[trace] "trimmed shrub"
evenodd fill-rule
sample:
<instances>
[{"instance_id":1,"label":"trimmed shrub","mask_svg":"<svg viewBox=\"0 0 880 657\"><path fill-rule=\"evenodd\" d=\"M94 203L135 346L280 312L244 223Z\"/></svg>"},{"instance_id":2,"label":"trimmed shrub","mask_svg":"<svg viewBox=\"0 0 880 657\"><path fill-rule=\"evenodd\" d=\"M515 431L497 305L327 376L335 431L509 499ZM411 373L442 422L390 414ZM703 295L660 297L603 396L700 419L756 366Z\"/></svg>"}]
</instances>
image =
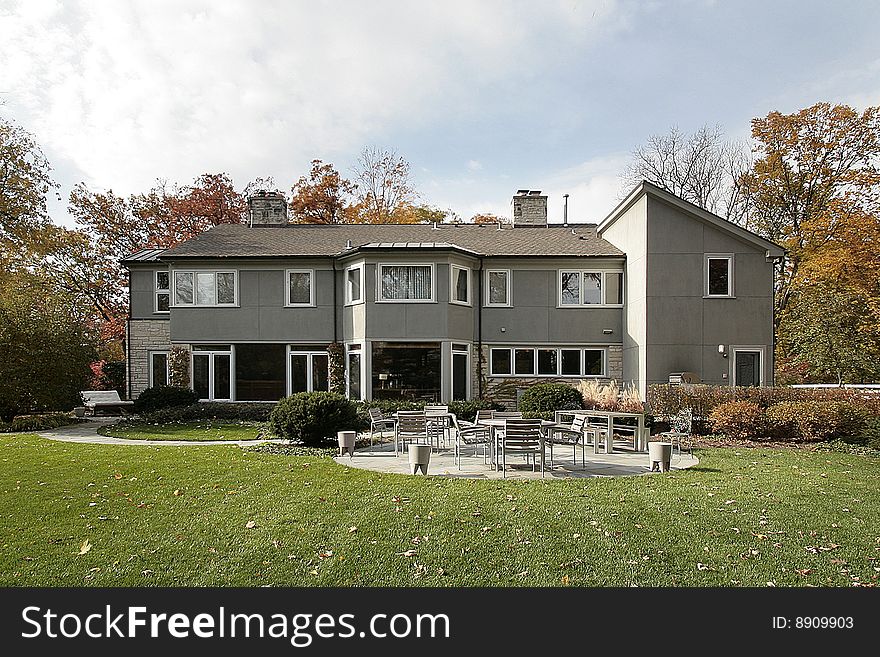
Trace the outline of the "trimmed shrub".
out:
<instances>
[{"instance_id":1,"label":"trimmed shrub","mask_svg":"<svg viewBox=\"0 0 880 657\"><path fill-rule=\"evenodd\" d=\"M135 401L134 406L135 411L140 414L146 414L160 409L192 405L198 401L198 393L188 388L161 385L145 389Z\"/></svg>"},{"instance_id":2,"label":"trimmed shrub","mask_svg":"<svg viewBox=\"0 0 880 657\"><path fill-rule=\"evenodd\" d=\"M47 414L25 415L15 417L10 423L0 423L0 433L38 431L56 428L77 423L83 421L64 413L49 413Z\"/></svg>"},{"instance_id":3,"label":"trimmed shrub","mask_svg":"<svg viewBox=\"0 0 880 657\"><path fill-rule=\"evenodd\" d=\"M454 413L459 420L470 422L475 421L477 410L493 410L502 411L506 408L501 404L487 400L471 400L469 401L454 401L449 403L449 408L450 412Z\"/></svg>"},{"instance_id":4,"label":"trimmed shrub","mask_svg":"<svg viewBox=\"0 0 880 657\"><path fill-rule=\"evenodd\" d=\"M356 405L345 397L336 393L326 392L303 392L284 398L275 406L270 415L270 425L273 432L280 437L298 441L307 446L319 446L336 436L337 431L348 430L356 430L359 425Z\"/></svg>"},{"instance_id":5,"label":"trimmed shrub","mask_svg":"<svg viewBox=\"0 0 880 657\"><path fill-rule=\"evenodd\" d=\"M747 401L733 401L718 405L712 410L709 417L713 430L728 437L738 439L761 438L767 435L767 421L764 410L757 404Z\"/></svg>"},{"instance_id":6,"label":"trimmed shrub","mask_svg":"<svg viewBox=\"0 0 880 657\"><path fill-rule=\"evenodd\" d=\"M519 402L519 410L522 411L524 417L545 419L549 420L554 418L554 411L561 410L577 410L583 408L583 399L581 393L575 388L566 384L546 383L532 386L525 391Z\"/></svg>"},{"instance_id":7,"label":"trimmed shrub","mask_svg":"<svg viewBox=\"0 0 880 657\"><path fill-rule=\"evenodd\" d=\"M823 402L784 402L772 405L767 410L766 415L773 434L777 439L798 442L806 442L853 438L862 434L871 416L867 411L850 403L837 401Z\"/></svg>"},{"instance_id":8,"label":"trimmed shrub","mask_svg":"<svg viewBox=\"0 0 880 657\"><path fill-rule=\"evenodd\" d=\"M144 421L161 424L197 420L218 420L264 422L268 422L270 414L276 403L272 402L231 403L226 402L204 402L190 405L159 409L142 415Z\"/></svg>"}]
</instances>

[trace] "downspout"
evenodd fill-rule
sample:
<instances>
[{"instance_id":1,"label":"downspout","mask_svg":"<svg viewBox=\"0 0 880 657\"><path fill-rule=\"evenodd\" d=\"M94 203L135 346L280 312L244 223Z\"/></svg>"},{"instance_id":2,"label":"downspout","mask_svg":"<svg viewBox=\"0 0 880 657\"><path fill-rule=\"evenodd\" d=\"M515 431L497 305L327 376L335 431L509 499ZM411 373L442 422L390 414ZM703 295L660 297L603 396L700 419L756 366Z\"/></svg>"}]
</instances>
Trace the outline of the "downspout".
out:
<instances>
[{"instance_id":1,"label":"downspout","mask_svg":"<svg viewBox=\"0 0 880 657\"><path fill-rule=\"evenodd\" d=\"M483 365L482 358L482 325L483 289L483 257L479 257L479 265L477 283L478 294L477 295L477 345L478 387L478 399L483 399L482 380Z\"/></svg>"},{"instance_id":2,"label":"downspout","mask_svg":"<svg viewBox=\"0 0 880 657\"><path fill-rule=\"evenodd\" d=\"M338 333L337 324L338 318L337 295L337 278L336 271L337 273L336 265L337 263L334 257L332 261L334 275L333 278L333 343L337 343Z\"/></svg>"},{"instance_id":3,"label":"downspout","mask_svg":"<svg viewBox=\"0 0 880 657\"><path fill-rule=\"evenodd\" d=\"M124 345L126 357L126 390L128 399L131 399L132 388L131 387L131 365L130 342L131 316L132 318L131 305L131 271L129 268L127 273L129 294L128 309L126 321L126 333L124 339ZM148 360L148 373L150 365ZM155 282L155 273L154 280Z\"/></svg>"}]
</instances>

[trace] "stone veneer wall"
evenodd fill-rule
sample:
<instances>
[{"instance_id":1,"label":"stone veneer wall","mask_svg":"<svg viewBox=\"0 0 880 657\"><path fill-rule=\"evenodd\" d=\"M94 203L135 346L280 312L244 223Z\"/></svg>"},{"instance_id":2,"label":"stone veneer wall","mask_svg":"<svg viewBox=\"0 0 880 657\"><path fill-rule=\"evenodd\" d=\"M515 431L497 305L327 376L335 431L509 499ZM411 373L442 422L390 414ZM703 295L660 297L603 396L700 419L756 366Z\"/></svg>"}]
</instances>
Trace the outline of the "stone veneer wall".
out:
<instances>
[{"instance_id":1,"label":"stone veneer wall","mask_svg":"<svg viewBox=\"0 0 880 657\"><path fill-rule=\"evenodd\" d=\"M563 383L575 386L583 378L561 377L490 377L488 372L489 358L489 347L484 345L483 350L482 373L484 380L483 393L485 397L504 405L509 410L517 410L517 390L524 390L537 383ZM621 345L612 345L607 348L607 358L608 376L596 380L607 383L613 379L621 383L623 372L622 349ZM476 397L477 386L475 381L473 389Z\"/></svg>"},{"instance_id":2,"label":"stone veneer wall","mask_svg":"<svg viewBox=\"0 0 880 657\"><path fill-rule=\"evenodd\" d=\"M171 347L170 328L170 321L165 319L133 319L128 321L127 338L129 365L129 398L134 399L145 389L149 386L149 351L170 351Z\"/></svg>"}]
</instances>

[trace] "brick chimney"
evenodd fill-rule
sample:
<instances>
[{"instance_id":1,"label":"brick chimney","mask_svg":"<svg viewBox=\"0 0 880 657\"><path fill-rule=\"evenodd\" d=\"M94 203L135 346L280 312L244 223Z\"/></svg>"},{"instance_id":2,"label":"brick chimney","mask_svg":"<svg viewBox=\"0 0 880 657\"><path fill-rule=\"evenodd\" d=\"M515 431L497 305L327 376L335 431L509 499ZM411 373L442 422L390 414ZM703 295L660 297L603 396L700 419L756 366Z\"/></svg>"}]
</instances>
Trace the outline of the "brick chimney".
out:
<instances>
[{"instance_id":1,"label":"brick chimney","mask_svg":"<svg viewBox=\"0 0 880 657\"><path fill-rule=\"evenodd\" d=\"M542 194L540 190L518 190L512 199L512 214L514 227L547 227L547 196Z\"/></svg>"},{"instance_id":2,"label":"brick chimney","mask_svg":"<svg viewBox=\"0 0 880 657\"><path fill-rule=\"evenodd\" d=\"M281 192L261 190L252 194L248 197L249 217L249 226L253 227L266 226L285 226L288 221L287 204L285 196Z\"/></svg>"}]
</instances>

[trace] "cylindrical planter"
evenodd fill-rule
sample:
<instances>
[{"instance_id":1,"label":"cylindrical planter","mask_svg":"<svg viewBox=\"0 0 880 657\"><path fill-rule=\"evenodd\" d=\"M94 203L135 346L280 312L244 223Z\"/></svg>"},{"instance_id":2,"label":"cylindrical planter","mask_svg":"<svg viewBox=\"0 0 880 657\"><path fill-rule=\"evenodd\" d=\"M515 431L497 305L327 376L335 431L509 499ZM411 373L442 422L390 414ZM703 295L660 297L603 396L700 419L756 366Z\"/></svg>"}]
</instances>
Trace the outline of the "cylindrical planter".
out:
<instances>
[{"instance_id":1,"label":"cylindrical planter","mask_svg":"<svg viewBox=\"0 0 880 657\"><path fill-rule=\"evenodd\" d=\"M344 455L347 451L351 459L353 458L355 447L356 431L339 431L337 434L340 456Z\"/></svg>"},{"instance_id":2,"label":"cylindrical planter","mask_svg":"<svg viewBox=\"0 0 880 657\"><path fill-rule=\"evenodd\" d=\"M670 464L672 453L672 442L648 442L649 459L649 463L652 471L660 470L662 472L668 472L670 468Z\"/></svg>"},{"instance_id":3,"label":"cylindrical planter","mask_svg":"<svg viewBox=\"0 0 880 657\"><path fill-rule=\"evenodd\" d=\"M83 406L78 406L73 409L75 417L81 418L85 416L86 408Z\"/></svg>"},{"instance_id":4,"label":"cylindrical planter","mask_svg":"<svg viewBox=\"0 0 880 657\"><path fill-rule=\"evenodd\" d=\"M409 464L414 475L421 469L423 475L428 475L428 467L431 455L431 445L423 445L409 444L408 449Z\"/></svg>"}]
</instances>

